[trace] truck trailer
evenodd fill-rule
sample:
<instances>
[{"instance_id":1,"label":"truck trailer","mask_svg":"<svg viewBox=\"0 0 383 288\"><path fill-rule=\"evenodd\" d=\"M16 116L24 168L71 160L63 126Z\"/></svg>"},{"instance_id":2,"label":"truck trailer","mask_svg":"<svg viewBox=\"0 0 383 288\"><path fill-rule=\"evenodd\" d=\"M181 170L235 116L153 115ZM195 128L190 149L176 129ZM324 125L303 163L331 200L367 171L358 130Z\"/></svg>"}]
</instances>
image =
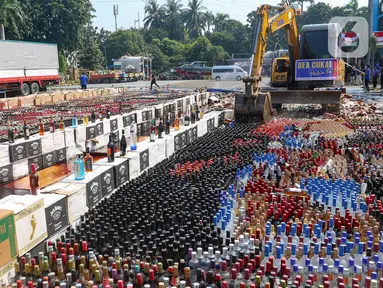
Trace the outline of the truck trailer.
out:
<instances>
[{"instance_id":1,"label":"truck trailer","mask_svg":"<svg viewBox=\"0 0 383 288\"><path fill-rule=\"evenodd\" d=\"M52 85L59 84L60 80L59 71L58 50L56 44L52 44L29 42L1 40L0 43L0 94L14 91L18 91L23 96L37 93L41 90L45 90L47 86Z\"/></svg>"}]
</instances>

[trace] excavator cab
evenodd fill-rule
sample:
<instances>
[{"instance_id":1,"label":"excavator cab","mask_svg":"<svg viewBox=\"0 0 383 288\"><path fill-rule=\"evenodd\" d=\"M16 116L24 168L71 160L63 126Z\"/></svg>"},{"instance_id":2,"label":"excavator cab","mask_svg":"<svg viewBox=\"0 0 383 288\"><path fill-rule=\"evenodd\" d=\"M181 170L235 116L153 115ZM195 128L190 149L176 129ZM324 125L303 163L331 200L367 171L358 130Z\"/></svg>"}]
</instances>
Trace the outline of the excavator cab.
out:
<instances>
[{"instance_id":1,"label":"excavator cab","mask_svg":"<svg viewBox=\"0 0 383 288\"><path fill-rule=\"evenodd\" d=\"M284 104L322 104L323 108L329 105L336 106L335 111L339 108L341 93L345 90L336 88L343 86L345 71L345 65L342 59L331 57L328 50L329 36L338 37L338 33L329 33L330 27L334 23L326 24L307 25L302 28L299 38L296 22L296 16L301 14L292 6L277 6L263 5L258 8L254 30L253 49L250 66L249 76L244 78L245 88L245 93L236 95L235 112L236 121L252 121L252 119L261 119L267 122L275 111L272 107L279 108ZM263 59L265 52L268 35L282 28L285 28L288 45L289 58L276 59L274 69L274 77L284 77L286 82L287 90L271 90L267 93L261 88L262 82L261 76Z\"/></svg>"}]
</instances>

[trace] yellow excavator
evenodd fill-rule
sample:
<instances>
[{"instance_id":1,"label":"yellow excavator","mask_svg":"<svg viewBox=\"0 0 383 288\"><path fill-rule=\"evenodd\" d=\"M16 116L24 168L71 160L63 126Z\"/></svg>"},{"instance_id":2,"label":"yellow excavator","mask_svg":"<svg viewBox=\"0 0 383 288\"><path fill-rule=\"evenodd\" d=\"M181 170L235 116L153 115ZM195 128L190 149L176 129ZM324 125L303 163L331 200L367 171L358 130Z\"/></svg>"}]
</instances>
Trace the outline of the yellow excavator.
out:
<instances>
[{"instance_id":1,"label":"yellow excavator","mask_svg":"<svg viewBox=\"0 0 383 288\"><path fill-rule=\"evenodd\" d=\"M332 34L334 24L320 24L303 26L299 37L296 21L296 17L300 15L300 10L288 4L278 6L262 5L258 8L253 38L253 46L249 75L242 80L245 84L245 94L236 94L235 103L235 119L239 122L247 122L259 119L266 121L270 118L273 112L273 106L278 109L284 104L339 104L341 93L341 89L326 90L317 88L342 86L344 84L345 66L343 59L332 58L327 48L329 36L336 37ZM285 28L289 54L289 58L283 65L288 65L287 80L287 90L274 90L264 93L261 89L262 82L261 73L264 53L269 35L282 28Z\"/></svg>"}]
</instances>

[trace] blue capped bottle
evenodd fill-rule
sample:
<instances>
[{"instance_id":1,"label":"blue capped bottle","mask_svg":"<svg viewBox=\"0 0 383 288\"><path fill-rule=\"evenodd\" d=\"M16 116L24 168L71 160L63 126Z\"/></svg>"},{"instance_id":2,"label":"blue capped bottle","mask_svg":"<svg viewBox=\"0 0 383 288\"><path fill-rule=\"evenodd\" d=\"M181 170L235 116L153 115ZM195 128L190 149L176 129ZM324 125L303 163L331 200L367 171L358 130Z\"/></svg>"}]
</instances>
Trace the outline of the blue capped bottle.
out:
<instances>
[{"instance_id":1,"label":"blue capped bottle","mask_svg":"<svg viewBox=\"0 0 383 288\"><path fill-rule=\"evenodd\" d=\"M78 153L77 158L74 162L74 174L75 180L83 180L85 177L85 165L83 159L81 158L81 154L79 154Z\"/></svg>"},{"instance_id":2,"label":"blue capped bottle","mask_svg":"<svg viewBox=\"0 0 383 288\"><path fill-rule=\"evenodd\" d=\"M72 119L72 128L78 128L78 120L76 115L74 115Z\"/></svg>"}]
</instances>

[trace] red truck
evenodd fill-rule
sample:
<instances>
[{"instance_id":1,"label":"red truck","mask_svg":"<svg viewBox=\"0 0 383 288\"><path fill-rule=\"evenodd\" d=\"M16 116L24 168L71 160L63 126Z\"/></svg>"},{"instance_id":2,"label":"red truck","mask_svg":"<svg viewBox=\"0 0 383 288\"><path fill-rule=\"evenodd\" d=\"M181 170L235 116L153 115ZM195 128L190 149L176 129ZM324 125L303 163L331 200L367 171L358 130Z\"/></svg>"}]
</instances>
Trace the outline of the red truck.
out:
<instances>
[{"instance_id":1,"label":"red truck","mask_svg":"<svg viewBox=\"0 0 383 288\"><path fill-rule=\"evenodd\" d=\"M60 82L57 44L52 44L16 41L10 41L0 41L0 97L9 92L16 91L23 96L37 93L41 90L45 90L47 86L61 83Z\"/></svg>"}]
</instances>

